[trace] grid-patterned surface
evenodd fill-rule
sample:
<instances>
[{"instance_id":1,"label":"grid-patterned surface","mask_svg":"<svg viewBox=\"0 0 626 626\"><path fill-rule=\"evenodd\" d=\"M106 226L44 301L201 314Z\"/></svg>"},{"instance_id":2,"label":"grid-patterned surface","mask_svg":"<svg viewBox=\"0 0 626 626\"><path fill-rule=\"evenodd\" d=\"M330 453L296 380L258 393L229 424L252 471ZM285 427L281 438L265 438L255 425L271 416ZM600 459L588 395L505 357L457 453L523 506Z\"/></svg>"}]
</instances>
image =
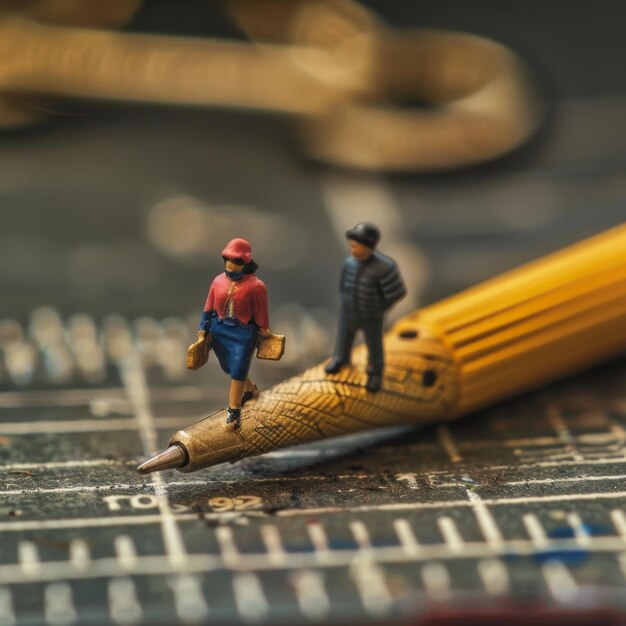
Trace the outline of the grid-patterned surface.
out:
<instances>
[{"instance_id":1,"label":"grid-patterned surface","mask_svg":"<svg viewBox=\"0 0 626 626\"><path fill-rule=\"evenodd\" d=\"M617 607L622 602L626 569L626 491L623 486L626 431L626 363L618 362L454 424L402 435L386 431L365 453L354 449L369 442L360 438L296 448L240 464L187 475L171 472L142 478L133 471L138 460L163 446L171 432L202 415L213 390L194 386L165 384L161 368L144 366L149 359L134 335L119 323L115 340L125 347L99 384L72 388L75 378L61 388L0 392L0 452L2 459L0 542L0 620L1 624L160 623L200 621L259 623L353 620L367 622L455 607L498 607L505 601L567 607Z\"/></svg>"}]
</instances>

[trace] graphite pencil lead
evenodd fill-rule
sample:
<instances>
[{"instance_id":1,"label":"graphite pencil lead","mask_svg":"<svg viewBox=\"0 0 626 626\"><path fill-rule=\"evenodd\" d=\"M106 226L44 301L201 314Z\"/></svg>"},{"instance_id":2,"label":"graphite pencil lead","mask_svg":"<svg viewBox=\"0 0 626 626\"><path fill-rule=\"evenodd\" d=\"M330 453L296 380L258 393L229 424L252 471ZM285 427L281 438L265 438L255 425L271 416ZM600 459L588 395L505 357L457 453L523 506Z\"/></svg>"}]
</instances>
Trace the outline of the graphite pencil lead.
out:
<instances>
[{"instance_id":1,"label":"graphite pencil lead","mask_svg":"<svg viewBox=\"0 0 626 626\"><path fill-rule=\"evenodd\" d=\"M171 445L165 450L156 454L138 466L137 471L141 474L148 474L156 471L160 471L168 469L174 469L180 467L185 462L185 455L181 448L177 445Z\"/></svg>"}]
</instances>

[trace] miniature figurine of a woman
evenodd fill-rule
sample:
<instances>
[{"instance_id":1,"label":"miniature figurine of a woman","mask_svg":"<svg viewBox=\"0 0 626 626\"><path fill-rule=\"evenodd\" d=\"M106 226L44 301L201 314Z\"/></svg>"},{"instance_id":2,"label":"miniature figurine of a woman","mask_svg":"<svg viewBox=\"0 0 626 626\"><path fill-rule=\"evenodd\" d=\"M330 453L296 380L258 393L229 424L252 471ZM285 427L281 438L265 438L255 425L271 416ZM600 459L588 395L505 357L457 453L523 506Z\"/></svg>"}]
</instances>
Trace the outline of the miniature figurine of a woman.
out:
<instances>
[{"instance_id":1,"label":"miniature figurine of a woman","mask_svg":"<svg viewBox=\"0 0 626 626\"><path fill-rule=\"evenodd\" d=\"M243 238L236 238L229 242L222 252L225 271L214 278L210 287L201 320L198 335L200 339L207 337L223 371L231 376L227 423L234 423L234 428L238 428L242 403L256 395L256 386L248 376L251 359L260 336L270 337L267 289L265 285L255 274L258 266L252 259L251 244Z\"/></svg>"}]
</instances>

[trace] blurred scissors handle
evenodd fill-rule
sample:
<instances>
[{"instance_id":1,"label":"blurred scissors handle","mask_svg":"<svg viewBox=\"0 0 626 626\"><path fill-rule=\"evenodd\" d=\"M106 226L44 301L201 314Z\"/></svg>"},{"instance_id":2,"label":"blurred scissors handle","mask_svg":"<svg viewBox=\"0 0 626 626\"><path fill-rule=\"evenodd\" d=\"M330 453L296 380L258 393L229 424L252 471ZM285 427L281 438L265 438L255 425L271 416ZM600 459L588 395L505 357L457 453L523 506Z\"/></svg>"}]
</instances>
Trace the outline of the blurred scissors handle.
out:
<instances>
[{"instance_id":1,"label":"blurred scissors handle","mask_svg":"<svg viewBox=\"0 0 626 626\"><path fill-rule=\"evenodd\" d=\"M533 134L544 117L544 105L529 70L517 55L504 46L486 38L467 34L426 29L400 31L388 28L372 13L353 0L229 0L228 5L232 17L247 34L255 40L292 43L300 53L293 56L295 62L326 85L345 90L348 95L322 114L298 120L298 127L308 153L317 159L339 165L372 170L418 171L440 170L471 165L503 155L519 146ZM328 56L315 58L314 50L324 51Z\"/></svg>"},{"instance_id":2,"label":"blurred scissors handle","mask_svg":"<svg viewBox=\"0 0 626 626\"><path fill-rule=\"evenodd\" d=\"M93 1L75 0L0 0L0 11L15 13L27 18L50 24L57 24L67 26L81 26L93 28L118 28L124 26L135 14L144 0L109 0L97 2Z\"/></svg>"},{"instance_id":3,"label":"blurred scissors handle","mask_svg":"<svg viewBox=\"0 0 626 626\"><path fill-rule=\"evenodd\" d=\"M0 88L5 94L0 102L0 124L30 124L36 116L32 108L19 108L26 94L48 94L78 97L261 109L290 114L310 156L333 164L372 170L435 170L472 164L499 156L517 147L536 129L542 118L541 101L522 62L509 50L493 41L465 34L431 31L396 31L385 27L375 15L352 0L233 0L228 5L232 16L254 43L134 34L47 25L7 14L0 20ZM419 101L422 107L405 106Z\"/></svg>"},{"instance_id":4,"label":"blurred scissors handle","mask_svg":"<svg viewBox=\"0 0 626 626\"><path fill-rule=\"evenodd\" d=\"M293 64L284 46L241 44L228 41L132 34L45 25L18 17L6 16L0 20L0 89L9 94L49 94L76 97L265 109L295 114L313 114L326 110L335 94Z\"/></svg>"},{"instance_id":5,"label":"blurred scissors handle","mask_svg":"<svg viewBox=\"0 0 626 626\"><path fill-rule=\"evenodd\" d=\"M417 171L434 171L476 164L505 154L524 143L538 127L544 116L544 105L524 64L508 49L488 39L460 33L426 30L397 32L382 31L376 42L371 98L349 98L331 113L302 121L299 127L310 153L318 159L340 165L372 170Z\"/></svg>"}]
</instances>

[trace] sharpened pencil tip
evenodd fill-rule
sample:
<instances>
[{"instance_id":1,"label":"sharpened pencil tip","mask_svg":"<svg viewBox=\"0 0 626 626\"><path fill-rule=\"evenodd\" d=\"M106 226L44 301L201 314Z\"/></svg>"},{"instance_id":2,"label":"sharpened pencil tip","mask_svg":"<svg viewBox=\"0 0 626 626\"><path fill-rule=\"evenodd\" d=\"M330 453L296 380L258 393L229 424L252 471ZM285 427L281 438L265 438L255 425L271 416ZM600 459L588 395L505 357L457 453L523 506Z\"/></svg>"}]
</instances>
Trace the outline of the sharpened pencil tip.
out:
<instances>
[{"instance_id":1,"label":"sharpened pencil tip","mask_svg":"<svg viewBox=\"0 0 626 626\"><path fill-rule=\"evenodd\" d=\"M153 472L176 468L180 467L185 462L185 456L183 451L179 445L173 445L153 456L137 467L138 473L146 475Z\"/></svg>"}]
</instances>

